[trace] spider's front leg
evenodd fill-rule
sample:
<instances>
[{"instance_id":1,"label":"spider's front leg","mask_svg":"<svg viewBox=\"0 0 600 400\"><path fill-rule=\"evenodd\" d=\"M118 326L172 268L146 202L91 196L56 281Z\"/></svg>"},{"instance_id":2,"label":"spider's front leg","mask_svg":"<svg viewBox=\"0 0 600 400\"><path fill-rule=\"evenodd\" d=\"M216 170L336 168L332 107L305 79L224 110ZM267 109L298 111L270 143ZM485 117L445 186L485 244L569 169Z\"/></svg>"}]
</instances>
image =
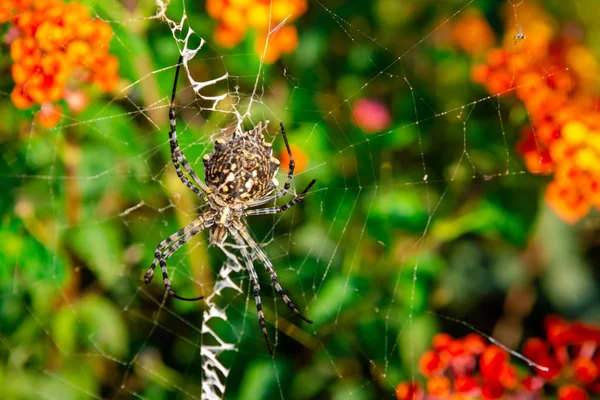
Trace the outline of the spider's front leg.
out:
<instances>
[{"instance_id":1,"label":"spider's front leg","mask_svg":"<svg viewBox=\"0 0 600 400\"><path fill-rule=\"evenodd\" d=\"M175 107L175 98L177 87L177 83L181 66L183 62L183 56L180 56L175 75L169 111L169 119L170 123L169 138L172 160L174 166L178 177L185 185L204 201L207 201L206 194L210 193L210 190L206 184L200 179L187 160L180 147L177 138L176 124ZM186 177L181 169L180 165L184 167L185 170L193 180L196 185L195 185Z\"/></svg>"},{"instance_id":2,"label":"spider's front leg","mask_svg":"<svg viewBox=\"0 0 600 400\"><path fill-rule=\"evenodd\" d=\"M181 229L164 240L160 242L155 251L155 257L150 267L144 275L144 281L146 284L150 283L153 277L156 266L160 263L163 278L163 282L165 289L169 296L182 300L189 301L193 301L201 299L203 297L193 298L188 298L182 297L176 294L171 287L171 283L168 277L166 260L178 250L183 245L199 233L213 224L213 220L207 220L201 216L187 226Z\"/></svg>"},{"instance_id":3,"label":"spider's front leg","mask_svg":"<svg viewBox=\"0 0 600 400\"><path fill-rule=\"evenodd\" d=\"M245 212L246 216L258 215L275 214L285 211L291 207L303 201L306 194L316 182L316 179L313 179L302 192L287 203L281 206L277 206L269 208L255 209L249 210Z\"/></svg>"}]
</instances>

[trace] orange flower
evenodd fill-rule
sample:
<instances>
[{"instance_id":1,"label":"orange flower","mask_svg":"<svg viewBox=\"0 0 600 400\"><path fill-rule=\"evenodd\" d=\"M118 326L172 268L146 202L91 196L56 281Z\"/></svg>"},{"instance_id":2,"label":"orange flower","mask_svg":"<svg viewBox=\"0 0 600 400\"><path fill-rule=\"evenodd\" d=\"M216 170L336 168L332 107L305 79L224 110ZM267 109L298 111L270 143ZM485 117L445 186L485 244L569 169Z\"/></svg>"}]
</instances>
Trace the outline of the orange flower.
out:
<instances>
[{"instance_id":1,"label":"orange flower","mask_svg":"<svg viewBox=\"0 0 600 400\"><path fill-rule=\"evenodd\" d=\"M396 397L399 400L422 400L424 397L423 391L417 383L402 382L398 384L395 391Z\"/></svg>"},{"instance_id":2,"label":"orange flower","mask_svg":"<svg viewBox=\"0 0 600 400\"><path fill-rule=\"evenodd\" d=\"M472 68L471 75L473 80L484 85L489 94L514 94L523 102L532 125L523 131L519 149L523 155L526 167L531 173L554 174L554 181L547 187L545 199L561 219L572 224L585 216L593 206L600 208L600 114L593 83L599 66L591 51L572 37L560 36L555 33L553 22L541 8L530 2L519 9L520 20L524 23L518 28L527 36L516 44L514 36L516 30L512 8L505 10L507 32L504 40L505 48L492 49L487 52L486 63Z\"/></svg>"},{"instance_id":3,"label":"orange flower","mask_svg":"<svg viewBox=\"0 0 600 400\"><path fill-rule=\"evenodd\" d=\"M309 164L309 159L307 153L299 146L292 144L290 146L295 163L295 173L299 173L306 170ZM286 149L284 147L280 153L279 158L283 171L287 171L289 163L289 156Z\"/></svg>"},{"instance_id":4,"label":"orange flower","mask_svg":"<svg viewBox=\"0 0 600 400\"><path fill-rule=\"evenodd\" d=\"M427 392L432 395L436 397L443 398L447 396L450 392L451 386L450 381L447 377L443 376L439 376L437 377L433 377L427 380Z\"/></svg>"},{"instance_id":5,"label":"orange flower","mask_svg":"<svg viewBox=\"0 0 600 400\"><path fill-rule=\"evenodd\" d=\"M479 385L478 381L474 378L469 376L460 376L455 379L454 383L454 387L457 392L462 393L469 395L475 396L479 391Z\"/></svg>"},{"instance_id":6,"label":"orange flower","mask_svg":"<svg viewBox=\"0 0 600 400\"><path fill-rule=\"evenodd\" d=\"M272 63L278 60L282 54L294 52L298 45L298 35L295 27L288 25L295 19L306 12L307 4L306 0L224 0L208 0L206 4L208 14L218 22L214 35L217 43L224 47L231 48L240 43L249 28L256 30L256 39L254 46L256 54L267 63ZM268 48L264 48L268 36ZM285 26L277 26L285 21ZM271 33L269 37L269 29Z\"/></svg>"},{"instance_id":7,"label":"orange flower","mask_svg":"<svg viewBox=\"0 0 600 400\"><path fill-rule=\"evenodd\" d=\"M206 9L209 16L214 19L219 19L226 8L227 6L227 0L207 0L206 3Z\"/></svg>"},{"instance_id":8,"label":"orange flower","mask_svg":"<svg viewBox=\"0 0 600 400\"><path fill-rule=\"evenodd\" d=\"M25 95L22 86L16 86L11 93L11 100L16 107L23 110L29 108L33 103L29 97Z\"/></svg>"},{"instance_id":9,"label":"orange flower","mask_svg":"<svg viewBox=\"0 0 600 400\"><path fill-rule=\"evenodd\" d=\"M56 126L59 122L62 116L62 108L59 106L51 103L47 103L42 105L40 110L35 114L35 120L44 128L48 129Z\"/></svg>"},{"instance_id":10,"label":"orange flower","mask_svg":"<svg viewBox=\"0 0 600 400\"><path fill-rule=\"evenodd\" d=\"M580 388L574 385L567 385L569 386L564 386L559 389L558 394L558 400L586 400L589 398L586 392Z\"/></svg>"},{"instance_id":11,"label":"orange flower","mask_svg":"<svg viewBox=\"0 0 600 400\"><path fill-rule=\"evenodd\" d=\"M447 348L448 346L454 339L453 337L445 333L439 333L441 334L436 334L432 340L432 345L433 349L437 351L441 351Z\"/></svg>"},{"instance_id":12,"label":"orange flower","mask_svg":"<svg viewBox=\"0 0 600 400\"><path fill-rule=\"evenodd\" d=\"M479 335L471 334L461 339L455 339L446 334L438 334L432 341L432 349L425 352L419 361L419 368L426 381L424 394L420 385L413 382L402 382L396 388L396 395L399 400L416 398L449 399L471 399L478 398L490 400L508 398L540 398L546 383L554 384L552 391L556 391L557 384L564 385L558 388L558 399L563 400L588 400L588 394L600 395L600 329L596 327L567 321L557 317L548 317L545 322L547 340L535 338L528 340L523 347L523 355L545 369L536 368L533 375L523 376L510 361L508 352L494 345L488 343Z\"/></svg>"},{"instance_id":13,"label":"orange flower","mask_svg":"<svg viewBox=\"0 0 600 400\"><path fill-rule=\"evenodd\" d=\"M426 377L432 377L440 374L446 369L446 365L438 353L433 351L426 351L421 357L419 363L419 370L422 375Z\"/></svg>"},{"instance_id":14,"label":"orange flower","mask_svg":"<svg viewBox=\"0 0 600 400\"><path fill-rule=\"evenodd\" d=\"M10 53L13 60L12 75L16 85L11 94L11 99L17 108L26 109L36 104L42 105L41 109L36 115L36 119L41 126L48 128L57 125L62 115L61 107L51 104L65 98L66 85L74 71L87 71L77 76L87 77L101 90L107 92L115 90L118 82L118 60L108 53L108 44L113 34L109 25L102 21L90 18L88 10L82 5L76 2L66 3L62 0L5 0L0 7L0 22L10 22L17 33L10 43Z\"/></svg>"},{"instance_id":15,"label":"orange flower","mask_svg":"<svg viewBox=\"0 0 600 400\"><path fill-rule=\"evenodd\" d=\"M505 351L497 347L493 346L488 346L482 354L479 363L479 367L483 375L489 378L498 379L502 371L504 366L508 361L508 356Z\"/></svg>"},{"instance_id":16,"label":"orange flower","mask_svg":"<svg viewBox=\"0 0 600 400\"><path fill-rule=\"evenodd\" d=\"M464 344L466 349L472 354L481 354L486 348L486 344L484 339L480 335L476 334L468 334L464 339Z\"/></svg>"},{"instance_id":17,"label":"orange flower","mask_svg":"<svg viewBox=\"0 0 600 400\"><path fill-rule=\"evenodd\" d=\"M559 217L564 221L568 223L575 223L589 212L591 207L575 187L568 183L561 184L560 182L554 181L549 184L546 189L545 199Z\"/></svg>"},{"instance_id":18,"label":"orange flower","mask_svg":"<svg viewBox=\"0 0 600 400\"><path fill-rule=\"evenodd\" d=\"M590 384L595 381L598 377L598 367L591 359L583 357L579 357L573 361L574 376L581 384Z\"/></svg>"},{"instance_id":19,"label":"orange flower","mask_svg":"<svg viewBox=\"0 0 600 400\"><path fill-rule=\"evenodd\" d=\"M454 25L452 31L452 40L458 47L470 54L477 54L490 48L495 43L495 36L485 17L476 9L470 9L459 18Z\"/></svg>"},{"instance_id":20,"label":"orange flower","mask_svg":"<svg viewBox=\"0 0 600 400\"><path fill-rule=\"evenodd\" d=\"M264 32L268 29L269 25L269 20L270 16L269 9L269 4L264 4L259 3L255 4L247 10L248 22L251 27L259 31Z\"/></svg>"},{"instance_id":21,"label":"orange flower","mask_svg":"<svg viewBox=\"0 0 600 400\"><path fill-rule=\"evenodd\" d=\"M265 48L267 37L267 35L261 34L255 42L254 48L257 55L266 63L273 63L279 59L281 55L281 50L271 42L272 36L269 39L269 43Z\"/></svg>"},{"instance_id":22,"label":"orange flower","mask_svg":"<svg viewBox=\"0 0 600 400\"><path fill-rule=\"evenodd\" d=\"M272 35L273 44L277 47L284 53L291 53L297 48L298 44L298 37L296 28L292 26L283 26Z\"/></svg>"}]
</instances>

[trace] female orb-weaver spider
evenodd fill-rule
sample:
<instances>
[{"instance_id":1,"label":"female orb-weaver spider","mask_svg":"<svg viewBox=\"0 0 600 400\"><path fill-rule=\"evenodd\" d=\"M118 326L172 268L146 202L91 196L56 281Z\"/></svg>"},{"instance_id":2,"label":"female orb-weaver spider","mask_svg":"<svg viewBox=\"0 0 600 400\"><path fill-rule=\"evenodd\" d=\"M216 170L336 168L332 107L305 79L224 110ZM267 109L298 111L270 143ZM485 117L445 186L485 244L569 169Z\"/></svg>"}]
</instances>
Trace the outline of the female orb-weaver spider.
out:
<instances>
[{"instance_id":1,"label":"female orb-weaver spider","mask_svg":"<svg viewBox=\"0 0 600 400\"><path fill-rule=\"evenodd\" d=\"M181 300L192 301L203 298L187 298L179 296L173 291L167 272L166 260L171 256L183 245L203 230L210 228L210 244L222 245L230 234L239 247L249 273L257 309L258 319L269 350L273 357L273 349L268 335L260 298L260 287L254 266L246 246L250 247L264 265L270 275L273 286L290 309L306 322L313 323L301 314L279 284L277 275L271 262L250 235L245 226L245 217L253 215L274 214L284 211L303 200L305 195L317 180L313 179L303 191L286 204L269 208L251 209L288 194L294 170L294 162L283 124L280 124L283 138L290 159L288 175L283 188L273 193L279 184L275 177L279 167L280 162L272 156L272 145L264 140L263 131L266 127L259 123L250 131L235 130L229 139L217 139L212 152L203 156L205 184L198 176L189 164L180 148L177 140L175 111L174 104L178 78L183 57L180 57L176 70L169 112L170 127L169 138L173 163L180 180L199 197L208 204L209 209L188 225L162 241L156 248L154 260L144 276L144 281L147 285L152 279L157 263L161 267L164 286L168 295ZM181 165L196 184L191 182L184 174Z\"/></svg>"}]
</instances>

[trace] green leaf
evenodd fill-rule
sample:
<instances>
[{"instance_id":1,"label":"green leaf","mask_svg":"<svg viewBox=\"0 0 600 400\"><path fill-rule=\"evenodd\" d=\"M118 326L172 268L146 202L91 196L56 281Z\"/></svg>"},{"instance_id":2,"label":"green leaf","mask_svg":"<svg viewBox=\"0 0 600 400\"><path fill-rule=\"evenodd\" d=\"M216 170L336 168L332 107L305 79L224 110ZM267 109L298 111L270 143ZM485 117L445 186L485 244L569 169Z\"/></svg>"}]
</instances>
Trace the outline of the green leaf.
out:
<instances>
[{"instance_id":1,"label":"green leaf","mask_svg":"<svg viewBox=\"0 0 600 400\"><path fill-rule=\"evenodd\" d=\"M348 307L358 301L360 297L357 292L358 288L358 284L357 279L347 278L340 276L336 276L326 280L323 287L316 300L309 308L308 314L314 322L315 328L337 317L339 312L343 309Z\"/></svg>"},{"instance_id":2,"label":"green leaf","mask_svg":"<svg viewBox=\"0 0 600 400\"><path fill-rule=\"evenodd\" d=\"M108 299L94 296L87 296L77 307L78 314L83 321L86 329L82 333L92 346L105 354L115 357L122 357L128 352L128 331L122 316L123 314Z\"/></svg>"},{"instance_id":3,"label":"green leaf","mask_svg":"<svg viewBox=\"0 0 600 400\"><path fill-rule=\"evenodd\" d=\"M70 243L75 252L98 277L98 278L105 287L110 288L120 279L121 258L123 251L121 243L123 243L116 229L107 224L100 224L96 225L86 225L76 228L69 232L67 242Z\"/></svg>"},{"instance_id":4,"label":"green leaf","mask_svg":"<svg viewBox=\"0 0 600 400\"><path fill-rule=\"evenodd\" d=\"M399 349L401 358L406 369L409 370L418 364L419 357L429 348L433 336L438 332L438 328L435 317L429 314L415 315L410 319L405 322L406 326L403 330L400 337L400 344Z\"/></svg>"},{"instance_id":5,"label":"green leaf","mask_svg":"<svg viewBox=\"0 0 600 400\"><path fill-rule=\"evenodd\" d=\"M52 337L58 348L66 355L74 354L77 340L77 333L79 328L77 320L77 316L69 306L63 306L55 315L55 317L52 323Z\"/></svg>"},{"instance_id":6,"label":"green leaf","mask_svg":"<svg viewBox=\"0 0 600 400\"><path fill-rule=\"evenodd\" d=\"M242 381L240 392L239 399L254 399L258 400L263 399L272 399L278 393L277 378L272 361L256 361L248 367Z\"/></svg>"}]
</instances>

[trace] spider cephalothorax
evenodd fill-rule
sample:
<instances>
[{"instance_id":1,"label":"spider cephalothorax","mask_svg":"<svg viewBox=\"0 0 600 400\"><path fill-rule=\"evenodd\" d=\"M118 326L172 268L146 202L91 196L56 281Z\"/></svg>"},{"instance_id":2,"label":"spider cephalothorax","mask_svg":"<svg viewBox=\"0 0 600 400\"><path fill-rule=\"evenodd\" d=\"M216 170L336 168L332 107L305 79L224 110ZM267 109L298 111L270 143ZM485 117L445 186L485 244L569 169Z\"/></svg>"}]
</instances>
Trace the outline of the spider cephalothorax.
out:
<instances>
[{"instance_id":1,"label":"spider cephalothorax","mask_svg":"<svg viewBox=\"0 0 600 400\"><path fill-rule=\"evenodd\" d=\"M183 60L181 56L176 71L169 113L170 126L169 139L173 164L180 180L198 196L209 205L209 209L188 225L162 241L156 248L154 261L144 276L144 282L149 283L152 279L156 266L160 265L167 295L183 300L197 300L202 298L187 298L179 296L172 290L167 271L166 260L178 249L201 231L210 228L210 244L222 245L229 235L234 239L245 262L253 289L259 321L271 355L273 351L268 335L260 298L260 287L251 256L246 247L250 247L256 256L264 265L271 278L273 286L289 308L306 322L313 323L303 316L281 287L272 263L247 231L244 221L246 216L279 213L301 202L308 191L315 183L314 178L304 190L284 205L267 208L252 209L289 193L294 170L294 162L283 124L279 124L289 157L289 169L283 189L277 190L279 184L276 178L280 163L272 154L272 145L265 141L263 133L267 124L258 123L254 128L248 131L236 130L229 138L217 140L211 153L204 156L205 182L200 179L188 162L180 148L177 139L174 102L179 71ZM183 168L192 181L182 172Z\"/></svg>"}]
</instances>

